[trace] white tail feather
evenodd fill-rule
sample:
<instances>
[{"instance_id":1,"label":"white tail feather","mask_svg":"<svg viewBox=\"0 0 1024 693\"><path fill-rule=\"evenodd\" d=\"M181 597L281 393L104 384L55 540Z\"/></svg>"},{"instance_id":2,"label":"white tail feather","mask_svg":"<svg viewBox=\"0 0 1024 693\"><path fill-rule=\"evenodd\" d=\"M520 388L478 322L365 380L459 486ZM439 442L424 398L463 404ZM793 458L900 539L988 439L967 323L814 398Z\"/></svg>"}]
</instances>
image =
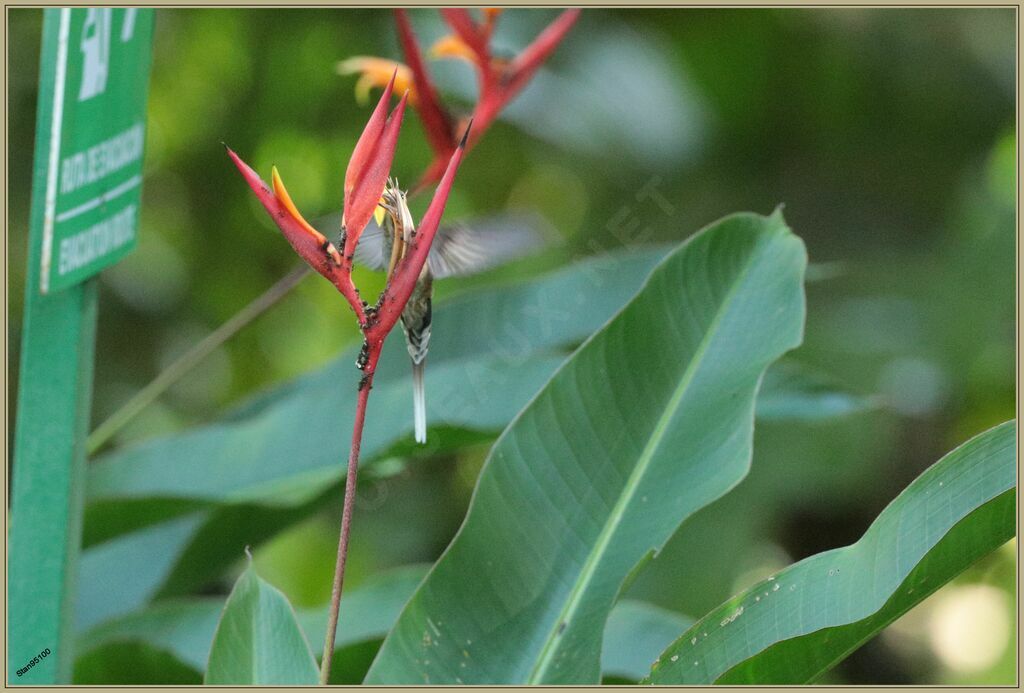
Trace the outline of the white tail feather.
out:
<instances>
[{"instance_id":1,"label":"white tail feather","mask_svg":"<svg viewBox=\"0 0 1024 693\"><path fill-rule=\"evenodd\" d=\"M426 442L426 432L427 428L426 421L425 391L423 378L425 362L417 364L413 363L413 385L415 438L416 442L421 444Z\"/></svg>"}]
</instances>

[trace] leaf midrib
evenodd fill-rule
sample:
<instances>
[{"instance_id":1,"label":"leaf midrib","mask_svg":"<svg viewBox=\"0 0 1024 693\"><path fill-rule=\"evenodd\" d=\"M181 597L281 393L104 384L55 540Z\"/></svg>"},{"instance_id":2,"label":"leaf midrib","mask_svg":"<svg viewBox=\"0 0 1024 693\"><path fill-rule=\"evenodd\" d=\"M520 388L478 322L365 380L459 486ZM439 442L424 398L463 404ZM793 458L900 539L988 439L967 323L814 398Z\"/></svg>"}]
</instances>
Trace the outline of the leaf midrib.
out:
<instances>
[{"instance_id":1,"label":"leaf midrib","mask_svg":"<svg viewBox=\"0 0 1024 693\"><path fill-rule=\"evenodd\" d=\"M557 649L555 645L558 639L560 624L569 622L582 601L586 589L595 574L600 559L606 552L615 530L620 524L623 516L664 437L667 428L682 402L711 342L740 287L744 282L760 251L761 247L755 247L754 251L737 276L733 285L727 293L682 376L663 413L659 418L607 521L601 531L563 608L546 638L539 658L527 680L528 685L542 683Z\"/></svg>"}]
</instances>

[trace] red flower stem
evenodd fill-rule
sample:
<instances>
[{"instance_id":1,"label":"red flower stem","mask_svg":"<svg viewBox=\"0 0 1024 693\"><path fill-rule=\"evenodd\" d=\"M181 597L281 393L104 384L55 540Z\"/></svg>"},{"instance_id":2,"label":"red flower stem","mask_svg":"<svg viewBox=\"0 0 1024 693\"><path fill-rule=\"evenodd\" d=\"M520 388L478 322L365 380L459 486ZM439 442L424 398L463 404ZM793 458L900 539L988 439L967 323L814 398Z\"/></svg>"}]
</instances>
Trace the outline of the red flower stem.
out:
<instances>
[{"instance_id":1,"label":"red flower stem","mask_svg":"<svg viewBox=\"0 0 1024 693\"><path fill-rule=\"evenodd\" d=\"M368 358L364 371L364 376L360 383L346 479L340 534L328 621L320 672L320 685L328 685L335 642L344 577L355 496L359 462L360 448L368 400L373 378L383 343L383 339L368 346Z\"/></svg>"},{"instance_id":2,"label":"red flower stem","mask_svg":"<svg viewBox=\"0 0 1024 693\"><path fill-rule=\"evenodd\" d=\"M488 65L490 61L490 55L486 37L482 33L469 13L465 8L442 8L440 11L444 20L461 40L477 55L478 63L482 66Z\"/></svg>"},{"instance_id":3,"label":"red flower stem","mask_svg":"<svg viewBox=\"0 0 1024 693\"><path fill-rule=\"evenodd\" d=\"M413 75L415 87L418 95L417 109L423 122L425 133L435 154L447 158L456 145L451 118L441 104L435 87L423 59L421 51L405 10L396 7L394 14L398 36L408 65Z\"/></svg>"},{"instance_id":4,"label":"red flower stem","mask_svg":"<svg viewBox=\"0 0 1024 693\"><path fill-rule=\"evenodd\" d=\"M532 77L535 73L562 41L578 19L582 10L578 8L570 8L565 10L538 35L535 40L516 56L509 67L510 71L510 79L506 87L508 94L506 101L512 98Z\"/></svg>"},{"instance_id":5,"label":"red flower stem","mask_svg":"<svg viewBox=\"0 0 1024 693\"><path fill-rule=\"evenodd\" d=\"M335 285L350 305L355 313L361 330L365 329L367 322L367 318L361 297L352 280L353 262L351 257L343 257L340 272L340 281Z\"/></svg>"}]
</instances>

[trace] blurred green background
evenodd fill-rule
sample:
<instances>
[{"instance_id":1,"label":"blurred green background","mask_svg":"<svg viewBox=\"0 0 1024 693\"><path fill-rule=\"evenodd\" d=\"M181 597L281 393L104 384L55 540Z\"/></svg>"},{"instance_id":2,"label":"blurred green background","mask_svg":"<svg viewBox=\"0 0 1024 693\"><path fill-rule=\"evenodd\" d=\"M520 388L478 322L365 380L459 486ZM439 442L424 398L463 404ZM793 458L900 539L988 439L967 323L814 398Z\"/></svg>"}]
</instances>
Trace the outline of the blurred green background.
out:
<instances>
[{"instance_id":1,"label":"blurred green background","mask_svg":"<svg viewBox=\"0 0 1024 693\"><path fill-rule=\"evenodd\" d=\"M696 616L785 564L856 539L884 506L923 469L961 441L1014 415L1016 132L1015 13L1013 9L588 10L548 65L467 158L445 217L456 221L522 207L544 214L565 241L537 261L439 287L448 294L548 268L628 243L678 241L733 210L767 213L779 204L827 278L809 285L806 340L796 356L882 403L876 410L824 423L759 425L752 473L733 493L690 520L634 584L629 594ZM382 10L159 10L157 19L139 249L127 260L102 274L93 422L101 422L185 350L239 310L298 263L224 155L224 140L266 177L275 163L307 219L339 209L344 165L370 110L353 98L354 78L337 75L335 63L354 54L400 58L389 12ZM912 611L830 674L828 683L1013 683L1016 672L1015 541ZM207 421L246 395L325 364L357 336L347 308L327 282L311 277L281 303L216 352L121 432L118 445L170 433ZM384 482L363 484L354 529L349 586L382 567L435 559L457 529L488 446L478 445L458 454L418 460ZM42 11L15 8L9 12L9 298L10 408L14 416ZM330 498L313 514L256 549L257 566L298 605L321 605L329 592L339 505ZM512 53L555 15L549 10L511 10L501 17L496 42ZM411 183L431 157L414 116L403 130L393 172ZM450 103L469 105L473 84L468 65L434 63ZM411 15L425 45L443 33L435 12L417 9ZM225 594L232 574L202 589ZM356 283L380 281L363 273Z\"/></svg>"}]
</instances>

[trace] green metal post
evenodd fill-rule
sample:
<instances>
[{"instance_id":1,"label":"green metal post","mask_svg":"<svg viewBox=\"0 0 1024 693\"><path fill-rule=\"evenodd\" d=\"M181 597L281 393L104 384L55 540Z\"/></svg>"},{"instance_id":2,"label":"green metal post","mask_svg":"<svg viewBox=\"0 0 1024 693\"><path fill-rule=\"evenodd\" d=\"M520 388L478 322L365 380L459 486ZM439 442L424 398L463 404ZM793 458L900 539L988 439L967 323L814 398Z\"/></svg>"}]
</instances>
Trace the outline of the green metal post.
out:
<instances>
[{"instance_id":1,"label":"green metal post","mask_svg":"<svg viewBox=\"0 0 1024 693\"><path fill-rule=\"evenodd\" d=\"M15 444L8 571L8 683L70 683L72 664L70 643L76 556L80 545L84 440L88 432L96 320L96 279L46 296L39 291L50 140L54 93L54 71L42 63L36 140L30 237ZM43 56L56 54L61 19L54 11L44 14ZM17 672L47 649L51 652L20 677Z\"/></svg>"}]
</instances>

